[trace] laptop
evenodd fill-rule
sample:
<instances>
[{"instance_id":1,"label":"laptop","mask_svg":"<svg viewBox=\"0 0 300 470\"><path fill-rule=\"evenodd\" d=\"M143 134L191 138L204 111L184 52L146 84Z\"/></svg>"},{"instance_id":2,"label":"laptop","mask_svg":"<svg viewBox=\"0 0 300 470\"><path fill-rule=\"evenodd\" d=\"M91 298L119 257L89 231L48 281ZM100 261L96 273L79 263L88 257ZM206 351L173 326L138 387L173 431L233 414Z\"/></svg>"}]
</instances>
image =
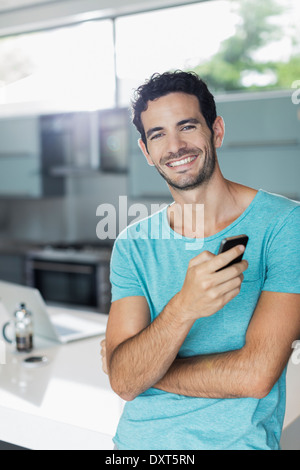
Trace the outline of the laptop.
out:
<instances>
[{"instance_id":1,"label":"laptop","mask_svg":"<svg viewBox=\"0 0 300 470\"><path fill-rule=\"evenodd\" d=\"M99 315L95 313L78 311L65 308L47 306L39 291L36 289L6 282L0 281L0 301L11 319L12 314L17 308L20 303L25 303L27 308L32 312L34 325L34 335L42 337L62 344L81 339L105 334L106 328L106 321L104 315Z\"/></svg>"}]
</instances>

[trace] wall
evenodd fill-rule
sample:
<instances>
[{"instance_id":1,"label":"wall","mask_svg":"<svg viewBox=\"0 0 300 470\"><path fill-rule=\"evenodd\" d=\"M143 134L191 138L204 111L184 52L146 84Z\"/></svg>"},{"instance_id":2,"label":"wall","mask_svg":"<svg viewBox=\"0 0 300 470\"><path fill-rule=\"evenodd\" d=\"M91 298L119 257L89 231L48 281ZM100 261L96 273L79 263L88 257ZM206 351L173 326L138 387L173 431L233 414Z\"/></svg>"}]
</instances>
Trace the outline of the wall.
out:
<instances>
[{"instance_id":1,"label":"wall","mask_svg":"<svg viewBox=\"0 0 300 470\"><path fill-rule=\"evenodd\" d=\"M9 209L8 204L3 201L0 201L0 234L5 234L9 221Z\"/></svg>"}]
</instances>

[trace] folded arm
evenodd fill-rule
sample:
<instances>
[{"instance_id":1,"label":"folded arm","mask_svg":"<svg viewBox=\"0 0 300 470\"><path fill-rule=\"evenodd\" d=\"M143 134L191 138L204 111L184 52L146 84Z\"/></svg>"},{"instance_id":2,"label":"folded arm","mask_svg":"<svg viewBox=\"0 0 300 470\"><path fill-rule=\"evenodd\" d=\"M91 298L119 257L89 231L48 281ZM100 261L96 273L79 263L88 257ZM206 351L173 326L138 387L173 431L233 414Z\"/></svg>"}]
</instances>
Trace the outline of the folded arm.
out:
<instances>
[{"instance_id":1,"label":"folded arm","mask_svg":"<svg viewBox=\"0 0 300 470\"><path fill-rule=\"evenodd\" d=\"M247 332L245 345L242 349L219 354L180 359L176 359L164 377L157 383L155 387L169 392L196 397L223 398L246 397L262 398L269 393L282 373L291 355L293 342L300 337L300 295L270 292L262 292Z\"/></svg>"},{"instance_id":2,"label":"folded arm","mask_svg":"<svg viewBox=\"0 0 300 470\"><path fill-rule=\"evenodd\" d=\"M151 323L148 304L144 297L128 297L113 303L109 317L106 338L106 356L107 368L112 388L125 400L131 400L150 387L156 387L169 392L196 397L228 398L233 397L251 397L260 398L268 393L280 376L289 359L293 342L300 337L300 295L269 292L262 293L247 331L245 346L239 350L218 354L181 359L176 359L179 350L196 319L213 315L238 294L243 278L242 272L246 269L246 261L218 272L220 268L236 257L238 248L235 248L221 255L215 256L208 252L204 252L191 260L181 292L174 296L157 318Z\"/></svg>"},{"instance_id":3,"label":"folded arm","mask_svg":"<svg viewBox=\"0 0 300 470\"><path fill-rule=\"evenodd\" d=\"M174 361L181 346L192 325L174 321L171 304L167 306L161 314L151 323L148 305L145 298L136 296L122 299L113 303L110 311L106 337L106 360L108 373L113 390L126 401L130 401L149 388L164 376L171 365Z\"/></svg>"}]
</instances>

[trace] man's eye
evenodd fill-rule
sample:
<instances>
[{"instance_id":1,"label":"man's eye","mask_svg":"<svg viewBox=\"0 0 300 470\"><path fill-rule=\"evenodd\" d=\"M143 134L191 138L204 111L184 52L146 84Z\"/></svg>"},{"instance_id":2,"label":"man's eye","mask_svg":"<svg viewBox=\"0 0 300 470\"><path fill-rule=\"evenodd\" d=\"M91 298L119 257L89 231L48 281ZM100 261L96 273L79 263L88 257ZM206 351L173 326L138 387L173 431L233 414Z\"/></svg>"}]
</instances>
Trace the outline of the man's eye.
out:
<instances>
[{"instance_id":1,"label":"man's eye","mask_svg":"<svg viewBox=\"0 0 300 470\"><path fill-rule=\"evenodd\" d=\"M150 140L155 140L161 137L162 136L161 132L160 134L156 134L151 137Z\"/></svg>"},{"instance_id":2,"label":"man's eye","mask_svg":"<svg viewBox=\"0 0 300 470\"><path fill-rule=\"evenodd\" d=\"M188 130L195 129L195 126L191 125L186 125L188 126L183 127L182 130Z\"/></svg>"}]
</instances>

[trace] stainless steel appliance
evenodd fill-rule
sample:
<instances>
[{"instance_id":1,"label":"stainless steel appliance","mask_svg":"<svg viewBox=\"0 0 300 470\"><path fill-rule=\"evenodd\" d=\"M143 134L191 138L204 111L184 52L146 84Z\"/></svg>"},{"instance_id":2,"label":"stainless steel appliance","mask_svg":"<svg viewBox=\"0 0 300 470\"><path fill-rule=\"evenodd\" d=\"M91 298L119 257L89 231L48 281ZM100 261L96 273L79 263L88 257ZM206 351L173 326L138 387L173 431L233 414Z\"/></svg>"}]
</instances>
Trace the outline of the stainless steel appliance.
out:
<instances>
[{"instance_id":1,"label":"stainless steel appliance","mask_svg":"<svg viewBox=\"0 0 300 470\"><path fill-rule=\"evenodd\" d=\"M83 247L80 249L77 247L62 248L58 247L51 247L36 251L28 252L26 260L26 285L37 288L41 293L44 299L48 304L61 305L96 311L100 313L108 313L111 301L111 295L109 277L109 267L111 252L110 248L91 248Z\"/></svg>"}]
</instances>

